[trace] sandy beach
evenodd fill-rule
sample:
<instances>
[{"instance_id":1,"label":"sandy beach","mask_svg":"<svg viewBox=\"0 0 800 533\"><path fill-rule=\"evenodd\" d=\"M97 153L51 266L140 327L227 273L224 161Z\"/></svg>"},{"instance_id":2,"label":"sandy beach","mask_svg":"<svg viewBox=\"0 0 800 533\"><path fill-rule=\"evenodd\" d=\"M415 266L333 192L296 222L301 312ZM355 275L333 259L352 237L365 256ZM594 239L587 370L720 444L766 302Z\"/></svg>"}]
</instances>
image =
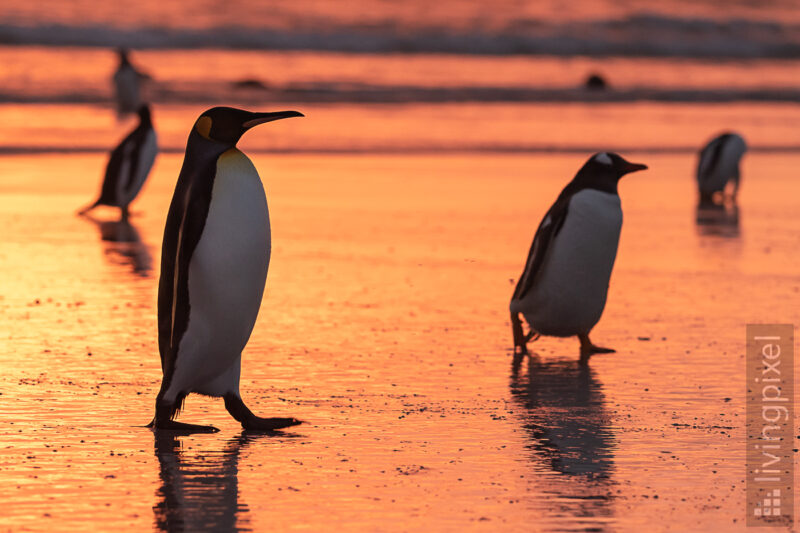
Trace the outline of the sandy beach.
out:
<instances>
[{"instance_id":1,"label":"sandy beach","mask_svg":"<svg viewBox=\"0 0 800 533\"><path fill-rule=\"evenodd\" d=\"M606 310L592 337L618 353L593 357L588 368L579 368L577 340L544 338L531 345L532 357L514 363L507 304L538 220L584 158L577 154L399 156L287 155L253 154L267 189L273 228L273 257L258 325L244 354L242 391L254 410L265 415L293 415L308 422L280 436L244 435L217 399L190 396L182 420L217 425L220 434L160 438L141 426L149 421L161 378L156 341L155 291L164 218L181 157L163 154L127 225L117 223L114 211L99 211L94 222L74 214L94 194L104 155L8 156L0 159L3 193L0 209L3 290L0 313L8 328L0 343L3 445L0 526L10 530L85 530L88 524L119 530L203 526L227 530L321 530L335 522L340 530L404 531L421 529L506 531L599 530L744 530L743 324L754 321L797 321L799 219L791 191L797 154L752 153L747 157L738 219L711 216L720 223L697 225L692 156L635 154L629 159L649 164L650 170L623 179L620 188L625 220Z\"/></svg>"},{"instance_id":2,"label":"sandy beach","mask_svg":"<svg viewBox=\"0 0 800 533\"><path fill-rule=\"evenodd\" d=\"M800 5L796 2L577 0L454 2L358 0L345 3L304 0L108 3L43 1L0 5L0 532L487 532L739 532L763 530L749 525L779 522L771 531L797 531L794 467L800 443L796 419L772 417L794 391L789 333L800 320L800 222L798 172L800 165ZM249 193L230 200L197 257L174 249L173 303L160 322L173 352L201 360L172 367L156 430L148 429L162 383L157 298L165 224L190 135L231 144L259 115L205 110L223 105L285 118L248 131L235 146L251 158L267 192L272 240L267 286L254 331L244 350L238 400L235 371L209 385L214 359L235 360L257 308L267 240L258 184L240 159L221 187L245 178ZM540 220L586 161L617 163L580 176L593 189L579 203L605 224L570 224L549 267L572 275L529 277L559 296L536 306L533 322L574 334L599 308L619 220L612 180L632 168L612 155L649 168L623 177L618 186L624 221L603 315L590 334L594 344L617 349L579 364L579 339L540 337L525 356L515 355L508 307ZM171 235L191 249L199 230L215 154L183 195L193 212ZM726 168L717 178L732 178L742 175L738 200L701 208L698 168ZM228 402L191 393L177 421L220 428L213 434L178 434L165 413L189 390L226 394ZM305 423L272 434L256 431L287 423L250 418L242 401L261 417L296 417ZM125 218L120 217L140 180L122 170L147 168L158 145L153 168ZM112 152L114 156L104 206L78 216L97 197ZM751 324L789 324L776 336ZM568 292L582 304L555 309ZM780 389L758 371L781 374ZM202 257L199 271L180 261ZM779 347L782 375L770 355Z\"/></svg>"}]
</instances>

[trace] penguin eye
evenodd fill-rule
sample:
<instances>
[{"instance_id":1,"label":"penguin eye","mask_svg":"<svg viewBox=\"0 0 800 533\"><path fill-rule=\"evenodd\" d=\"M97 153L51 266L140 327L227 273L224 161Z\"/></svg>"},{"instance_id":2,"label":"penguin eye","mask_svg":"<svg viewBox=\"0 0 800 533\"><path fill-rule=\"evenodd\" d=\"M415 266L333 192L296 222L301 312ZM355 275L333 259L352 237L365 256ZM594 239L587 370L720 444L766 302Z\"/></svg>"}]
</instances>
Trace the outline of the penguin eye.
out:
<instances>
[{"instance_id":1,"label":"penguin eye","mask_svg":"<svg viewBox=\"0 0 800 533\"><path fill-rule=\"evenodd\" d=\"M612 160L608 153L604 152L601 152L596 155L594 159L599 163L606 165L612 165Z\"/></svg>"},{"instance_id":2,"label":"penguin eye","mask_svg":"<svg viewBox=\"0 0 800 533\"><path fill-rule=\"evenodd\" d=\"M212 125L212 119L207 116L202 116L196 121L195 128L198 133L205 138L210 140L210 132Z\"/></svg>"}]
</instances>

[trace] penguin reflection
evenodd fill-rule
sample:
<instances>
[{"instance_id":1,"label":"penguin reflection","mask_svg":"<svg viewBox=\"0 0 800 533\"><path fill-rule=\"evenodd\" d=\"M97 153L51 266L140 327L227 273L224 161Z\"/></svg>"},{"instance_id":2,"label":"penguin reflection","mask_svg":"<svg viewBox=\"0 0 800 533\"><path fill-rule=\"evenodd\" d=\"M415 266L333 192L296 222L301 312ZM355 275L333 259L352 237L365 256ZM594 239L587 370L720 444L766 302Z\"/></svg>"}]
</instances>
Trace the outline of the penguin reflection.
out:
<instances>
[{"instance_id":1,"label":"penguin reflection","mask_svg":"<svg viewBox=\"0 0 800 533\"><path fill-rule=\"evenodd\" d=\"M522 407L523 427L530 439L531 458L539 471L542 467L556 475L547 477L545 491L551 498L555 496L560 503L555 513L567 518L580 520L590 530L602 531L614 513L612 493L615 485L611 477L614 468L613 455L616 444L609 415L605 409L602 387L590 366L574 361L542 361L535 353L528 357L516 354L512 370L510 387L513 400ZM523 358L528 360L527 376L520 373Z\"/></svg>"},{"instance_id":2,"label":"penguin reflection","mask_svg":"<svg viewBox=\"0 0 800 533\"><path fill-rule=\"evenodd\" d=\"M536 456L545 459L554 471L565 474L586 476L597 479L608 478L613 467L613 453L615 441L611 428L610 418L604 407L604 396L601 385L591 368L576 361L543 361L534 353L528 359L528 375L519 375L524 356L516 355L511 378L511 392L514 399L526 409L524 427L532 438L532 447Z\"/></svg>"},{"instance_id":3,"label":"penguin reflection","mask_svg":"<svg viewBox=\"0 0 800 533\"><path fill-rule=\"evenodd\" d=\"M706 203L702 202L698 203L696 210L696 218L697 230L700 235L721 237L728 238L736 238L740 236L740 214L738 206L734 200L720 204L711 202Z\"/></svg>"},{"instance_id":4,"label":"penguin reflection","mask_svg":"<svg viewBox=\"0 0 800 533\"><path fill-rule=\"evenodd\" d=\"M147 244L142 241L139 231L130 221L128 217L123 216L118 220L101 220L85 213L82 217L96 226L100 232L101 239L106 245L104 252L109 261L114 264L130 265L134 274L143 277L149 276L152 269L152 258Z\"/></svg>"},{"instance_id":5,"label":"penguin reflection","mask_svg":"<svg viewBox=\"0 0 800 533\"><path fill-rule=\"evenodd\" d=\"M158 503L153 507L156 528L161 531L238 531L247 528L249 508L239 501L238 482L238 464L241 451L253 440L267 436L266 434L243 434L230 440L222 451L217 453L207 453L193 457L183 452L180 439L174 432L154 432L154 442L155 454L159 462L161 485L157 492Z\"/></svg>"}]
</instances>

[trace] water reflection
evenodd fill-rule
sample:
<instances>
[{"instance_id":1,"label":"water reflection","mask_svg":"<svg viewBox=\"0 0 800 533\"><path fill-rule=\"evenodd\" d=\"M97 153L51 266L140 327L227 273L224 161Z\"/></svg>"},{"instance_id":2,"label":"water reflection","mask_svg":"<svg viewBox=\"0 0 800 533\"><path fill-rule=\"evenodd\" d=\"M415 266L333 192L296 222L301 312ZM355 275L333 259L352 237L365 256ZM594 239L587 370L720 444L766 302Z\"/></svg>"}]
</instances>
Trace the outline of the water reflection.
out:
<instances>
[{"instance_id":1,"label":"water reflection","mask_svg":"<svg viewBox=\"0 0 800 533\"><path fill-rule=\"evenodd\" d=\"M698 234L706 236L714 236L728 238L738 238L740 235L740 216L738 204L734 202L716 203L704 203L702 202L697 204L696 213L696 219Z\"/></svg>"},{"instance_id":2,"label":"water reflection","mask_svg":"<svg viewBox=\"0 0 800 533\"><path fill-rule=\"evenodd\" d=\"M98 219L88 214L82 214L82 218L96 225L100 233L101 239L106 245L104 252L109 261L113 264L130 266L134 274L143 277L148 277L152 269L152 257L147 245L142 239L136 226L130 221L129 217L123 216L118 220L104 220Z\"/></svg>"},{"instance_id":3,"label":"water reflection","mask_svg":"<svg viewBox=\"0 0 800 533\"><path fill-rule=\"evenodd\" d=\"M603 528L613 515L613 487L614 455L616 443L601 384L590 366L571 360L544 361L535 353L527 357L515 355L510 386L512 397L523 409L523 427L530 437L531 458L538 468L557 475L552 481L548 477L546 493L552 492L562 503L556 513L571 521L578 521L582 527ZM521 371L525 359L527 359L527 373Z\"/></svg>"},{"instance_id":4,"label":"water reflection","mask_svg":"<svg viewBox=\"0 0 800 533\"><path fill-rule=\"evenodd\" d=\"M266 434L242 434L228 441L222 451L191 454L184 450L180 438L173 433L155 431L155 453L160 465L161 486L157 492L158 503L153 507L157 530L170 532L193 531L249 531L248 506L239 502L238 479L238 466L240 454L253 440L270 436Z\"/></svg>"}]
</instances>

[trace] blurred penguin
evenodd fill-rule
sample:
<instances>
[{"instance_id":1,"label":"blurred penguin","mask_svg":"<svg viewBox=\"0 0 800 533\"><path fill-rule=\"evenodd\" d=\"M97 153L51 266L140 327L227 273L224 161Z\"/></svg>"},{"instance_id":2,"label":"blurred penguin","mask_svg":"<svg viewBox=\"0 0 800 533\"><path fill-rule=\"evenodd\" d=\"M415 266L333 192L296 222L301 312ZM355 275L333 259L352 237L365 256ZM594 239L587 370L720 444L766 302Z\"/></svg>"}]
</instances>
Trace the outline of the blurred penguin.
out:
<instances>
[{"instance_id":1,"label":"blurred penguin","mask_svg":"<svg viewBox=\"0 0 800 533\"><path fill-rule=\"evenodd\" d=\"M127 217L129 204L133 201L141 189L151 170L158 150L155 131L152 123L150 110L147 105L143 105L138 109L139 124L110 154L100 195L96 202L80 211L81 215L100 205L120 207L123 217Z\"/></svg>"},{"instance_id":2,"label":"blurred penguin","mask_svg":"<svg viewBox=\"0 0 800 533\"><path fill-rule=\"evenodd\" d=\"M604 77L598 73L591 73L584 82L585 89L602 91L608 89L608 83Z\"/></svg>"},{"instance_id":3,"label":"blurred penguin","mask_svg":"<svg viewBox=\"0 0 800 533\"><path fill-rule=\"evenodd\" d=\"M733 184L728 198L735 202L739 187L740 177L740 162L747 149L747 145L741 136L733 132L726 132L714 138L700 151L697 170L697 179L700 205L707 205L716 203L715 198L724 201L726 197L726 190L728 183Z\"/></svg>"},{"instance_id":4,"label":"blurred penguin","mask_svg":"<svg viewBox=\"0 0 800 533\"><path fill-rule=\"evenodd\" d=\"M137 111L142 103L141 98L141 82L150 78L150 76L136 69L130 61L128 55L128 50L124 48L118 48L117 52L119 59L119 64L113 76L113 82L115 94L115 100L118 118L121 118Z\"/></svg>"}]
</instances>

